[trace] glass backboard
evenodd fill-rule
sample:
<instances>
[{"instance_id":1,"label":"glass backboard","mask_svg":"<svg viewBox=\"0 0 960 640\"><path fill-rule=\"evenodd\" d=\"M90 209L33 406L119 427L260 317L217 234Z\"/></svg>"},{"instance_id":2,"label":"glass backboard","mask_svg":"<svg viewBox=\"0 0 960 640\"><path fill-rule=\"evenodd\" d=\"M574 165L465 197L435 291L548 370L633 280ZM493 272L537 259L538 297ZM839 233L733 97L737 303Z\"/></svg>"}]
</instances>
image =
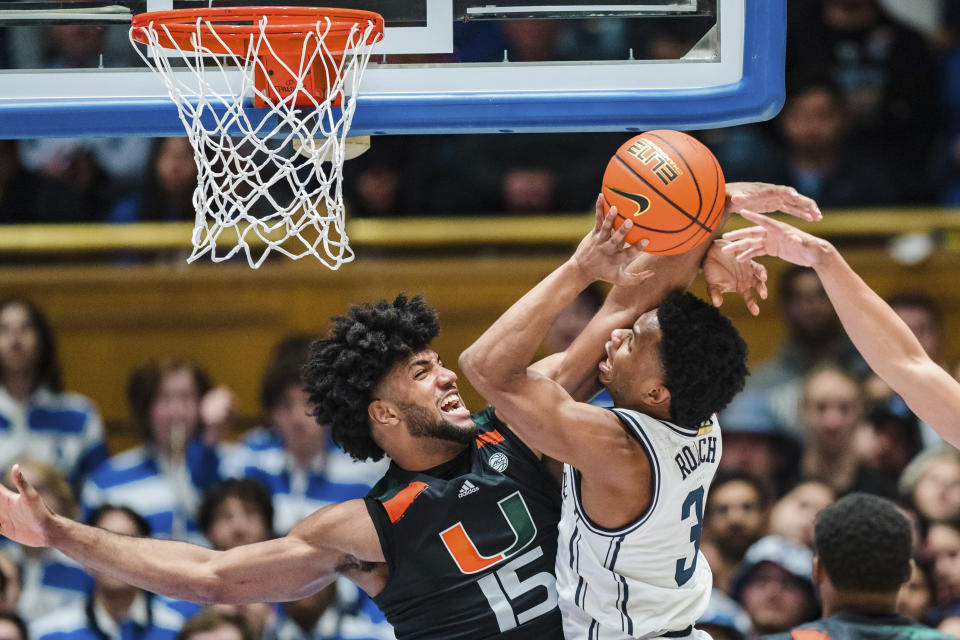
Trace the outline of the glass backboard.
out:
<instances>
[{"instance_id":1,"label":"glass backboard","mask_svg":"<svg viewBox=\"0 0 960 640\"><path fill-rule=\"evenodd\" d=\"M385 16L385 38L376 47L358 95L351 135L579 131L636 131L654 128L703 129L772 118L782 105L786 0L648 0L629 2L555 0L539 4L521 0L344 0L337 2L202 0L9 0L0 4L0 43L8 53L0 61L0 139L62 136L183 135L183 127L160 79L142 63L127 38L131 17L140 12L183 8L293 4L375 10Z\"/></svg>"}]
</instances>

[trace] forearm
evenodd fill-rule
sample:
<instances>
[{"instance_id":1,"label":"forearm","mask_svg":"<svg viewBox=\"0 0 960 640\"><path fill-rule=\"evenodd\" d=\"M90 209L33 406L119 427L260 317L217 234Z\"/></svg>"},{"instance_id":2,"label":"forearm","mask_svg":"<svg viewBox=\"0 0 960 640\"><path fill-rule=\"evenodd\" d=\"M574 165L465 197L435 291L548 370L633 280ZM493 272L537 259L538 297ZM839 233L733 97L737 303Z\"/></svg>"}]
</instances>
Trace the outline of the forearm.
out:
<instances>
[{"instance_id":1,"label":"forearm","mask_svg":"<svg viewBox=\"0 0 960 640\"><path fill-rule=\"evenodd\" d=\"M960 413L960 384L938 365L930 359L910 329L897 315L852 269L829 243L822 241L822 257L814 265L847 333L873 371L904 399L913 412L954 446L960 446L960 430L957 426L956 416Z\"/></svg>"},{"instance_id":2,"label":"forearm","mask_svg":"<svg viewBox=\"0 0 960 640\"><path fill-rule=\"evenodd\" d=\"M928 359L922 347L908 327L886 303L853 270L834 247L825 241L821 241L821 258L814 266L845 330L871 368L892 386L909 384L908 365Z\"/></svg>"},{"instance_id":3,"label":"forearm","mask_svg":"<svg viewBox=\"0 0 960 640\"><path fill-rule=\"evenodd\" d=\"M671 290L688 288L696 277L701 263L713 240L712 239L682 254L668 256L649 254L644 255L639 269L653 271L655 276L638 285L620 285L612 287L602 308L598 313L626 311L635 317L656 306Z\"/></svg>"},{"instance_id":4,"label":"forearm","mask_svg":"<svg viewBox=\"0 0 960 640\"><path fill-rule=\"evenodd\" d=\"M137 587L173 598L196 602L213 602L216 594L216 576L209 571L215 552L198 546L177 542L126 536L82 524L61 516L55 516L48 531L50 545L55 547L87 568L108 574Z\"/></svg>"},{"instance_id":5,"label":"forearm","mask_svg":"<svg viewBox=\"0 0 960 640\"><path fill-rule=\"evenodd\" d=\"M486 397L495 393L497 388L507 387L513 377L525 375L526 368L531 362L544 336L562 309L574 300L578 294L592 282L572 260L568 260L532 289L513 305L460 356L460 366L475 388Z\"/></svg>"},{"instance_id":6,"label":"forearm","mask_svg":"<svg viewBox=\"0 0 960 640\"><path fill-rule=\"evenodd\" d=\"M298 539L287 537L233 548L227 551L215 551L187 543L119 535L57 516L49 528L49 543L86 567L112 576L136 587L173 598L194 602L237 604L286 601L301 598L315 592L336 578L335 555L324 553Z\"/></svg>"}]
</instances>

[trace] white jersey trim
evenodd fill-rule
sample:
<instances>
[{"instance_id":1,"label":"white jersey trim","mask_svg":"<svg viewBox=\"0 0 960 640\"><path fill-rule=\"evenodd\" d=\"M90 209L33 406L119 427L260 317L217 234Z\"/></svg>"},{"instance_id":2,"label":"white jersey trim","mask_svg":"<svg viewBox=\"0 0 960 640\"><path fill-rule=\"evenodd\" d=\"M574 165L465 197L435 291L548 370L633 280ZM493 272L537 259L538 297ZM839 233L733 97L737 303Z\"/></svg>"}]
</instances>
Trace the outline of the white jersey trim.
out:
<instances>
[{"instance_id":1,"label":"white jersey trim","mask_svg":"<svg viewBox=\"0 0 960 640\"><path fill-rule=\"evenodd\" d=\"M635 530L644 524L655 511L660 496L661 475L659 461L656 455L654 446L638 421L630 413L613 408L608 409L616 414L621 421L632 433L646 453L650 462L652 481L652 496L650 505L636 520L616 529L609 529L596 524L591 521L582 505L579 487L580 472L571 466L571 493L575 509L577 514L585 526L592 532L599 535L613 538L622 536Z\"/></svg>"}]
</instances>

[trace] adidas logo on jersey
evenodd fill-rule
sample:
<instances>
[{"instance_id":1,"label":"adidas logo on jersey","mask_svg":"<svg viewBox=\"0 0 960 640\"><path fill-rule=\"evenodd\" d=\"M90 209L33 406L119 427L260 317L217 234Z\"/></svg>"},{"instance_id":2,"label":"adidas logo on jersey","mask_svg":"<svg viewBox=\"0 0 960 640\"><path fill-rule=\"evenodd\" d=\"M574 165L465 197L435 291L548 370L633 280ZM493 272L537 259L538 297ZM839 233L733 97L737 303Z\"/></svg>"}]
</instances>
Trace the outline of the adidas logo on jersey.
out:
<instances>
[{"instance_id":1,"label":"adidas logo on jersey","mask_svg":"<svg viewBox=\"0 0 960 640\"><path fill-rule=\"evenodd\" d=\"M468 480L466 480L463 485L462 485L458 494L458 498L462 498L475 492L479 491L479 488Z\"/></svg>"}]
</instances>

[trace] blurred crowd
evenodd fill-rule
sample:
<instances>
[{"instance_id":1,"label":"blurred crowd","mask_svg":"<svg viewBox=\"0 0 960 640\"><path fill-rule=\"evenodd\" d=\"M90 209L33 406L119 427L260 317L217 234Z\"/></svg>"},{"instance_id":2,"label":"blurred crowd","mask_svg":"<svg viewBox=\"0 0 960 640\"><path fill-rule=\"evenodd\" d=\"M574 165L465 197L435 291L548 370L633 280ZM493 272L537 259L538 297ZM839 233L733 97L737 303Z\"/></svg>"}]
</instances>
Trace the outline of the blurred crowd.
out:
<instances>
[{"instance_id":1,"label":"blurred crowd","mask_svg":"<svg viewBox=\"0 0 960 640\"><path fill-rule=\"evenodd\" d=\"M62 389L54 335L42 311L25 298L10 298L0 302L0 465L9 486L11 465L18 464L52 509L96 526L127 535L184 540L221 550L282 536L304 517L326 505L364 496L385 470L385 463L356 463L334 445L327 431L314 420L299 378L312 335L293 335L276 344L263 372L260 396L263 424L231 443L234 396L226 387L214 385L205 371L190 358L170 357L148 362L130 373L127 391L131 426L138 432L140 445L110 457L100 416L91 399ZM392 630L371 600L348 581L340 581L308 598L279 605L269 603L215 607L202 613L200 605L162 598L82 567L56 550L25 547L5 541L0 545L0 629L7 623L18 633L3 640L54 640L172 640L199 624L206 633L227 624L243 640L379 640L393 638Z\"/></svg>"},{"instance_id":2,"label":"blurred crowd","mask_svg":"<svg viewBox=\"0 0 960 640\"><path fill-rule=\"evenodd\" d=\"M960 637L960 452L946 444L868 369L847 338L813 269L798 267L785 271L778 281L781 319L787 334L774 357L754 367L746 387L719 416L723 431L723 454L705 506L701 548L714 572L714 599L701 622L717 638L745 640L786 630L818 617L821 605L811 572L815 516L839 498L858 491L891 499L912 525L914 570L900 592L897 607L902 615ZM0 301L0 468L8 470L16 462L54 510L123 534L191 541L221 550L282 535L309 513L327 504L364 496L383 472L385 463L355 463L332 443L327 429L316 422L299 377L313 335L291 335L276 344L263 368L260 395L262 425L237 438L231 391L211 380L198 363L183 357L163 357L130 372L127 393L131 425L139 436L138 446L109 455L102 422L91 399L62 389L54 333L41 310L23 297ZM238 627L244 640L392 638L392 631L370 600L349 583L341 582L303 601L279 605L264 603L202 611L198 605L160 598L82 568L60 552L0 544L0 619L40 640L101 630L100 638L127 640L122 624L139 624L137 633L175 635L187 619ZM909 327L932 358L960 379L960 368L943 354L944 319L934 300L913 290L890 295L888 302ZM549 351L566 348L603 301L602 292L590 288L563 312L544 343Z\"/></svg>"},{"instance_id":3,"label":"blurred crowd","mask_svg":"<svg viewBox=\"0 0 960 640\"><path fill-rule=\"evenodd\" d=\"M891 500L912 525L914 571L898 595L899 614L960 638L960 453L914 416L903 400L869 369L847 337L813 268L791 267L778 279L780 320L787 334L772 358L753 366L745 388L719 416L724 449L705 504L701 548L713 571L714 591L710 608L700 622L716 638L742 640L783 632L820 617L821 603L810 568L814 549L814 525L817 514L843 496L864 492ZM886 300L913 332L930 357L960 380L960 367L943 353L944 319L935 299L916 291L900 291ZM548 350L565 348L603 302L595 291L587 290L563 312L547 339Z\"/></svg>"},{"instance_id":4,"label":"blurred crowd","mask_svg":"<svg viewBox=\"0 0 960 640\"><path fill-rule=\"evenodd\" d=\"M956 2L939 0L899 3L888 0L791 0L788 5L786 102L780 114L767 123L695 132L717 155L729 181L755 180L794 185L826 208L915 204L960 205L960 10ZM392 136L375 137L371 150L345 165L343 188L350 215L386 216L432 214L574 212L589 211L608 159L627 136L620 133L600 133ZM191 198L197 177L187 139L126 138L0 141L0 222L194 220ZM616 59L632 56L643 59L677 58L691 52L708 27L697 20L513 20L457 24L455 31L456 61ZM52 25L24 33L0 28L0 64L18 68L85 68L136 64L130 44L102 26ZM921 16L908 25L911 11Z\"/></svg>"},{"instance_id":5,"label":"blurred crowd","mask_svg":"<svg viewBox=\"0 0 960 640\"><path fill-rule=\"evenodd\" d=\"M702 548L714 572L714 597L701 623L716 638L748 640L818 618L820 605L811 574L814 517L840 497L857 490L893 499L913 526L915 569L897 599L900 614L960 637L960 453L943 443L863 362L845 335L814 271L794 267L777 282L786 337L773 359L755 366L746 388L721 415L724 452L705 509ZM233 395L188 358L171 355L130 372L126 399L140 446L110 456L101 420L91 399L63 390L53 329L29 299L0 300L0 470L17 463L55 510L122 534L187 540L222 550L284 534L300 519L326 504L363 496L384 471L383 463L355 463L332 444L326 429L314 421L298 374L312 336L294 335L277 344L263 368L261 391L262 426L232 442ZM786 105L772 122L698 133L720 158L728 179L790 183L828 208L925 203L960 205L960 4L946 1L927 30L906 25L876 0L790 0ZM58 551L0 544L0 640L187 640L202 634L205 640L392 639L392 631L370 599L347 581L298 602L209 608L159 597L82 568ZM626 136L593 134L385 137L345 168L344 192L353 215L495 212L520 213L590 210L607 159ZM196 167L186 138L0 141L0 222L192 220ZM483 42L465 41L478 58L507 47L513 60L562 56L580 40L563 25L515 21ZM941 351L945 322L934 299L905 290L888 299L932 357L960 379L960 368ZM51 32L36 54L46 66L86 66L105 46L94 26L72 33ZM549 339L551 349L562 349L603 300L591 290L564 314ZM649 58L681 54L693 45L687 32L667 30L647 38ZM0 40L0 64L10 61L9 41Z\"/></svg>"}]
</instances>

